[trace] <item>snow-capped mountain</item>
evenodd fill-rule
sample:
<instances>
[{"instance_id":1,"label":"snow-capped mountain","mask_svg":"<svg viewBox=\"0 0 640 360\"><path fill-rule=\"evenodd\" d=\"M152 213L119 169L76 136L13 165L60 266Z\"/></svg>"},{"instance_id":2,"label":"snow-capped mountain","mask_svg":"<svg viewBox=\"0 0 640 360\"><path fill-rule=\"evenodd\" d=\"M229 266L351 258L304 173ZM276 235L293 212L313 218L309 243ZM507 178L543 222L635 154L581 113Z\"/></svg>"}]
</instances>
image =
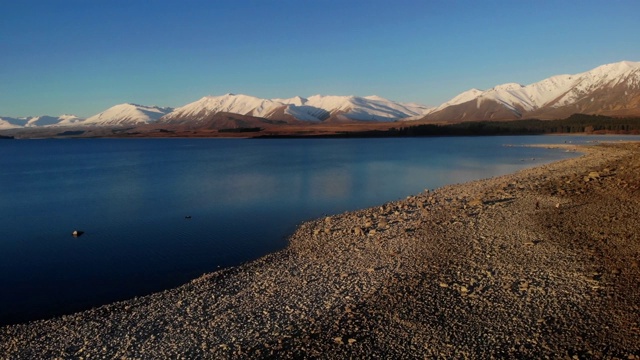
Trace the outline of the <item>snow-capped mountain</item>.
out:
<instances>
[{"instance_id":1,"label":"snow-capped mountain","mask_svg":"<svg viewBox=\"0 0 640 360\"><path fill-rule=\"evenodd\" d=\"M327 96L317 95L305 98L299 96L287 99L265 99L239 94L228 94L221 96L206 96L194 102L175 109L173 112L162 117L158 122L175 124L200 122L217 113L232 113L289 122L296 121L310 121L314 122L335 120L336 121L394 121L408 117L426 114L429 108L415 104L405 104L392 101L376 96L359 97L355 96Z\"/></svg>"},{"instance_id":2,"label":"snow-capped mountain","mask_svg":"<svg viewBox=\"0 0 640 360\"><path fill-rule=\"evenodd\" d=\"M0 117L0 130L9 129L20 128L24 127L28 120L28 118L20 118L4 117Z\"/></svg>"},{"instance_id":3,"label":"snow-capped mountain","mask_svg":"<svg viewBox=\"0 0 640 360\"><path fill-rule=\"evenodd\" d=\"M227 94L222 96L206 96L196 101L175 109L171 112L159 119L158 123L171 123L175 124L186 123L196 123L201 122L213 115L217 113L230 113L260 117L267 117L278 108L286 106L286 104L279 101L262 99L246 95Z\"/></svg>"},{"instance_id":4,"label":"snow-capped mountain","mask_svg":"<svg viewBox=\"0 0 640 360\"><path fill-rule=\"evenodd\" d=\"M352 96L328 96L316 95L308 98L304 105L310 107L321 109L329 113L331 117L336 120L348 121L352 120L363 121L394 121L409 117L425 114L431 109L422 105L401 103L388 100L378 96L368 96L364 97Z\"/></svg>"},{"instance_id":5,"label":"snow-capped mountain","mask_svg":"<svg viewBox=\"0 0 640 360\"><path fill-rule=\"evenodd\" d=\"M173 109L168 107L147 106L128 103L116 105L106 110L88 118L82 122L82 125L94 126L114 126L137 125L152 123L156 121L161 117L173 111Z\"/></svg>"},{"instance_id":6,"label":"snow-capped mountain","mask_svg":"<svg viewBox=\"0 0 640 360\"><path fill-rule=\"evenodd\" d=\"M65 114L58 117L58 121L57 125L60 126L69 126L80 125L85 119L69 114Z\"/></svg>"},{"instance_id":7,"label":"snow-capped mountain","mask_svg":"<svg viewBox=\"0 0 640 360\"><path fill-rule=\"evenodd\" d=\"M640 62L624 61L600 66L585 72L573 75L557 75L526 86L515 83L502 84L487 90L471 89L436 107L431 108L418 104L399 103L376 96L332 96L316 95L306 98L298 96L290 98L265 99L239 94L228 94L220 96L206 96L194 102L174 109L126 103L114 106L85 120L72 115L24 117L0 117L0 130L21 128L67 126L127 126L147 124L157 122L161 124L180 124L192 127L220 128L238 126L258 126L288 123L314 122L379 121L390 122L402 120L423 120L431 122L451 122L485 120L511 120L523 118L555 119L567 117L575 113L597 114L615 116L640 116Z\"/></svg>"},{"instance_id":8,"label":"snow-capped mountain","mask_svg":"<svg viewBox=\"0 0 640 360\"><path fill-rule=\"evenodd\" d=\"M515 83L502 84L488 90L471 89L460 94L439 106L432 108L417 104L407 104L395 102L376 96L328 96L316 95L308 98L298 97L287 99L262 99L245 95L228 94L221 96L208 96L179 108L160 119L159 123L191 124L200 122L217 113L232 113L289 122L302 121L306 122L381 121L415 120L442 121L510 120L535 117L544 119L563 118L575 113L584 113L610 115L640 115L640 62L623 61L598 67L589 71L573 75L557 75L526 86Z\"/></svg>"},{"instance_id":9,"label":"snow-capped mountain","mask_svg":"<svg viewBox=\"0 0 640 360\"><path fill-rule=\"evenodd\" d=\"M424 118L428 120L455 121L490 120L507 120L525 117L552 118L566 117L574 113L591 113L609 115L640 115L640 62L623 62L604 65L580 74L554 76L526 86L514 83L503 84L485 91L473 89L463 93L436 108Z\"/></svg>"},{"instance_id":10,"label":"snow-capped mountain","mask_svg":"<svg viewBox=\"0 0 640 360\"><path fill-rule=\"evenodd\" d=\"M30 117L24 127L32 127L55 126L66 126L79 125L84 119L78 117L74 115L65 114L57 117L49 116L42 116Z\"/></svg>"},{"instance_id":11,"label":"snow-capped mountain","mask_svg":"<svg viewBox=\"0 0 640 360\"><path fill-rule=\"evenodd\" d=\"M79 125L84 120L74 115L65 114L57 117L44 115L42 116L22 117L18 118L0 117L0 129L12 129L21 128L42 127L65 126Z\"/></svg>"}]
</instances>

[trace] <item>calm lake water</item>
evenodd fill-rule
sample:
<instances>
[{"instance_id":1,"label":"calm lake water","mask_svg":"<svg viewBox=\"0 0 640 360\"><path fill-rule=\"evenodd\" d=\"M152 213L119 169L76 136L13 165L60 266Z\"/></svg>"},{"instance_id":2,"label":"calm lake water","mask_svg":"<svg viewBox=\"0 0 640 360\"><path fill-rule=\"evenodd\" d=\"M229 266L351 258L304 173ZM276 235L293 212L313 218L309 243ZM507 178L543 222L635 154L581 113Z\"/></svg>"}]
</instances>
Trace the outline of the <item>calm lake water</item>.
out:
<instances>
[{"instance_id":1,"label":"calm lake water","mask_svg":"<svg viewBox=\"0 0 640 360\"><path fill-rule=\"evenodd\" d=\"M224 139L146 139L0 140L0 325L71 312L176 286L204 273L257 258L286 246L287 237L301 221L317 217L380 204L444 185L493 176L576 155L557 150L503 146L509 144L580 142L619 139L610 137L491 137L453 138L254 140ZM76 239L70 235L75 228L86 232Z\"/></svg>"}]
</instances>

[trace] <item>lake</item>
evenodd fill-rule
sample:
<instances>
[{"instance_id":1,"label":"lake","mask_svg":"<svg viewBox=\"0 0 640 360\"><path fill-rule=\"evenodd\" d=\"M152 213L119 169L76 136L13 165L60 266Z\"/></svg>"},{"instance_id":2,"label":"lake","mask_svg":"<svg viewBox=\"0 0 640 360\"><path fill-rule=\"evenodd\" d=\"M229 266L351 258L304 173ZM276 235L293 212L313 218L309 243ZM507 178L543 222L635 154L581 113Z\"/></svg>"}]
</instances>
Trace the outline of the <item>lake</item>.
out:
<instances>
[{"instance_id":1,"label":"lake","mask_svg":"<svg viewBox=\"0 0 640 360\"><path fill-rule=\"evenodd\" d=\"M576 155L558 150L503 146L524 144L578 142L621 139L630 137L523 136L513 137L404 138L394 139L128 139L0 140L0 325L67 313L176 286L202 274L257 258L286 246L287 238L302 221L322 216L377 205L448 184L495 176ZM77 238L70 234L76 229L86 232Z\"/></svg>"}]
</instances>

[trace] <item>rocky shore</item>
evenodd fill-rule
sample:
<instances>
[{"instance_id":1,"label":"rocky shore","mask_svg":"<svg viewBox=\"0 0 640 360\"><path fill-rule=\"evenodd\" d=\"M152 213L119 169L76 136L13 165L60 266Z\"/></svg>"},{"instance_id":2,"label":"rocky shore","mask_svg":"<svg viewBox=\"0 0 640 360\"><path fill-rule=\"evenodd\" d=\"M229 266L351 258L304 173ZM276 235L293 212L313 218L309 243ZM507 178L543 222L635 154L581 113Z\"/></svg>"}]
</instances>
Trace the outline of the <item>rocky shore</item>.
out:
<instances>
[{"instance_id":1,"label":"rocky shore","mask_svg":"<svg viewBox=\"0 0 640 360\"><path fill-rule=\"evenodd\" d=\"M244 265L205 275L177 288L63 317L0 328L0 359L71 358L187 358L535 358L601 358L640 359L640 143L630 143L580 148L586 155L505 176L437 189L381 206L304 223L292 234L289 248Z\"/></svg>"}]
</instances>

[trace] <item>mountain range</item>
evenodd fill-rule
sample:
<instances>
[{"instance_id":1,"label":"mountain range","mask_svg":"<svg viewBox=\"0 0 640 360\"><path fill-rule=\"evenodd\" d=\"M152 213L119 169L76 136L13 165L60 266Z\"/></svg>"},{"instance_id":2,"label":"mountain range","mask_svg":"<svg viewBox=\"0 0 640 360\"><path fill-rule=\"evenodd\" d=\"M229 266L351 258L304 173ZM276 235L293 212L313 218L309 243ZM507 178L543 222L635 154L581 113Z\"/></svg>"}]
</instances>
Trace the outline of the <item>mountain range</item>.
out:
<instances>
[{"instance_id":1,"label":"mountain range","mask_svg":"<svg viewBox=\"0 0 640 360\"><path fill-rule=\"evenodd\" d=\"M575 113L581 113L616 116L640 116L640 62L622 62L604 65L583 73L572 75L557 75L526 86L514 83L503 84L485 91L474 89L468 90L430 111L423 119L435 121L511 120L526 118L548 119L563 118Z\"/></svg>"},{"instance_id":2,"label":"mountain range","mask_svg":"<svg viewBox=\"0 0 640 360\"><path fill-rule=\"evenodd\" d=\"M306 98L300 96L284 99L265 99L239 94L227 94L220 96L207 96L178 108L139 105L130 103L116 105L85 120L72 115L23 117L19 118L0 117L0 129L64 126L118 127L151 124L168 124L217 129L235 127L258 126L262 124L290 124L323 123L420 121L432 123L489 120L513 120L525 118L551 119L563 118L575 113L599 114L613 116L640 116L640 62L623 61L600 66L587 72L571 75L557 75L529 85L510 83L499 85L487 90L471 89L436 107L428 107L420 104L395 102L378 96L330 96L316 95Z\"/></svg>"},{"instance_id":3,"label":"mountain range","mask_svg":"<svg viewBox=\"0 0 640 360\"><path fill-rule=\"evenodd\" d=\"M69 115L65 114L57 117L51 116L37 116L14 118L0 116L0 129L25 128L30 128L52 126L79 126L86 120L73 115Z\"/></svg>"}]
</instances>

